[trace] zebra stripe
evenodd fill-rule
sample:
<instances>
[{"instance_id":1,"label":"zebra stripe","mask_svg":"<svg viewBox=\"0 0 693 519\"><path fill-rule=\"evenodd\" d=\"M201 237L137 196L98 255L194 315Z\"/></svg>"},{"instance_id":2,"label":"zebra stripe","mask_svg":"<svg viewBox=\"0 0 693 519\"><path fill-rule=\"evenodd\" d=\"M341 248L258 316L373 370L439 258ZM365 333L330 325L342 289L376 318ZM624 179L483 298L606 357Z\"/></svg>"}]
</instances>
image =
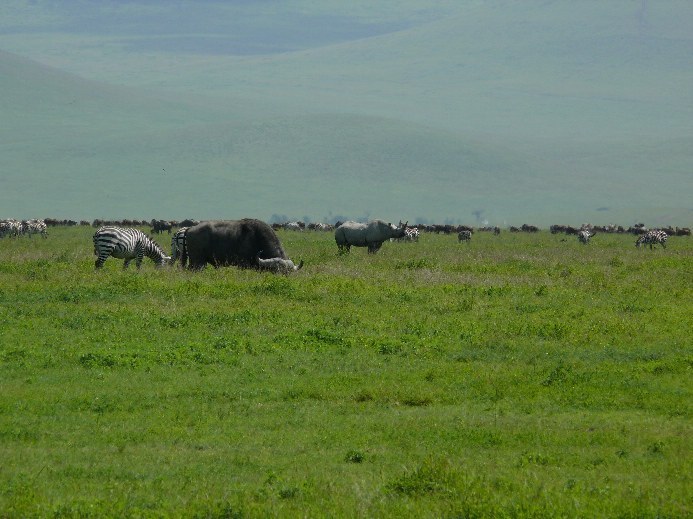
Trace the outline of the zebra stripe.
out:
<instances>
[{"instance_id":1,"label":"zebra stripe","mask_svg":"<svg viewBox=\"0 0 693 519\"><path fill-rule=\"evenodd\" d=\"M4 220L0 222L0 237L5 237L3 236L8 235L11 237L18 237L22 232L22 223L18 221L9 219L11 220Z\"/></svg>"},{"instance_id":2,"label":"zebra stripe","mask_svg":"<svg viewBox=\"0 0 693 519\"><path fill-rule=\"evenodd\" d=\"M644 244L649 244L651 250L654 246L652 245L661 244L663 248L666 248L666 243L668 236L666 232L659 230L652 230L640 236L635 244L637 248Z\"/></svg>"},{"instance_id":3,"label":"zebra stripe","mask_svg":"<svg viewBox=\"0 0 693 519\"><path fill-rule=\"evenodd\" d=\"M188 256L187 251L187 246L186 233L189 227L182 227L172 236L171 245L171 263L175 263L180 258L182 268L186 266Z\"/></svg>"},{"instance_id":4,"label":"zebra stripe","mask_svg":"<svg viewBox=\"0 0 693 519\"><path fill-rule=\"evenodd\" d=\"M405 231L404 241L418 242L419 238L419 232L418 228L413 227L411 228L407 228Z\"/></svg>"},{"instance_id":5,"label":"zebra stripe","mask_svg":"<svg viewBox=\"0 0 693 519\"><path fill-rule=\"evenodd\" d=\"M131 261L135 259L138 270L145 255L154 261L157 266L162 266L170 262L171 258L165 254L159 246L141 231L137 229L106 226L96 231L93 237L94 247L94 254L98 256L95 265L96 270L101 268L109 256L125 260L122 267L126 269Z\"/></svg>"},{"instance_id":6,"label":"zebra stripe","mask_svg":"<svg viewBox=\"0 0 693 519\"><path fill-rule=\"evenodd\" d=\"M41 234L43 238L48 238L47 226L44 220L29 220L21 222L22 234L28 234L30 238L34 234Z\"/></svg>"},{"instance_id":7,"label":"zebra stripe","mask_svg":"<svg viewBox=\"0 0 693 519\"><path fill-rule=\"evenodd\" d=\"M458 237L458 242L466 241L469 242L471 241L472 233L468 230L464 230L459 232Z\"/></svg>"},{"instance_id":8,"label":"zebra stripe","mask_svg":"<svg viewBox=\"0 0 693 519\"><path fill-rule=\"evenodd\" d=\"M404 236L397 238L390 238L390 242L398 242L402 241L409 242L418 242L419 238L419 232L418 228L414 227L406 227Z\"/></svg>"}]
</instances>

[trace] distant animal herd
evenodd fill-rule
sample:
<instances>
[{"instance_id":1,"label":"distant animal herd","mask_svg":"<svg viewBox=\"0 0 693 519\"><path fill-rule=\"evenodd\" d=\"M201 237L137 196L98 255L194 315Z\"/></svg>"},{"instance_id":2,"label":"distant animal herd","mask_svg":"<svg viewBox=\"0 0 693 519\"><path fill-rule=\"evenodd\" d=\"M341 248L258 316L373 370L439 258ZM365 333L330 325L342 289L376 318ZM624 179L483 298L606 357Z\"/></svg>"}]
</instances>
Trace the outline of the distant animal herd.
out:
<instances>
[{"instance_id":1,"label":"distant animal herd","mask_svg":"<svg viewBox=\"0 0 693 519\"><path fill-rule=\"evenodd\" d=\"M179 221L158 220L82 221L46 219L17 220L11 219L0 220L0 238L18 238L38 234L48 239L48 228L56 226L90 226L98 228L93 236L96 269L100 269L109 257L124 259L123 268L127 268L133 259L139 269L144 257L149 257L158 267L179 262L182 267L197 270L209 265L216 267L233 265L244 268L253 268L286 274L302 269L303 261L296 264L287 256L275 231L281 229L299 232L308 231L334 232L334 238L340 253L349 253L352 246L367 248L368 253L376 253L386 241L401 241L418 242L421 233L456 234L459 242L471 243L474 232L490 232L497 236L501 234L500 227L482 227L475 229L468 226L418 224L411 226L400 221L397 225L380 220L365 222L346 221L333 224L294 222L268 224L260 220L247 218L239 220L199 221L190 219ZM649 245L650 249L659 244L665 249L668 236L691 236L691 230L685 227L649 229L640 223L626 229L620 226L596 226L584 224L579 228L562 225L551 225L549 229L552 234L576 235L579 242L586 246L597 233L628 233L637 236L635 246ZM171 256L167 255L154 239L135 227L151 227L151 235L166 232L171 235ZM520 227L509 226L509 232L539 232L539 227L525 224Z\"/></svg>"}]
</instances>

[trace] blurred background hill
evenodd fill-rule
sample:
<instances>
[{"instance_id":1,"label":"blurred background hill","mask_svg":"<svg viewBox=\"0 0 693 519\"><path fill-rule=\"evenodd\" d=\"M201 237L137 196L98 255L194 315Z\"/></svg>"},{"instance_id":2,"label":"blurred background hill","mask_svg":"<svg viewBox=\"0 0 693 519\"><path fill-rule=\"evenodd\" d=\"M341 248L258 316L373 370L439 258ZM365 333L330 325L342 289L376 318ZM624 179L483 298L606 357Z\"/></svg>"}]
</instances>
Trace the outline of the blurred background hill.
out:
<instances>
[{"instance_id":1,"label":"blurred background hill","mask_svg":"<svg viewBox=\"0 0 693 519\"><path fill-rule=\"evenodd\" d=\"M113 218L222 218L283 216L321 222L339 217L500 225L523 223L634 223L690 225L693 206L693 3L674 1L489 2L412 0L375 2L253 1L33 1L8 0L0 6L0 217Z\"/></svg>"}]
</instances>

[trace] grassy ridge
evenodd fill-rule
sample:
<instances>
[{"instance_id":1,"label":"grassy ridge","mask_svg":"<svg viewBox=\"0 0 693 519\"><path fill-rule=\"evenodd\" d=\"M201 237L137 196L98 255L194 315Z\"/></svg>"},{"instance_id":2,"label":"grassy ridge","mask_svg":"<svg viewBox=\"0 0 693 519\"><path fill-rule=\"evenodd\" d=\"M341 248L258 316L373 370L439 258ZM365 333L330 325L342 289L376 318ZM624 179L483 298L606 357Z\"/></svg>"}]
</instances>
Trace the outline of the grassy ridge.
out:
<instances>
[{"instance_id":1,"label":"grassy ridge","mask_svg":"<svg viewBox=\"0 0 693 519\"><path fill-rule=\"evenodd\" d=\"M120 261L109 259L103 271L94 273L89 228L57 229L46 239L1 240L0 251L0 511L8 515L143 515L259 516L264 514L357 516L558 515L684 516L689 509L691 408L691 278L693 249L688 238L671 238L667 250L636 250L631 236L597 235L589 246L548 234L476 234L471 244L458 244L453 236L424 235L419 244L387 244L373 257L358 249L339 257L331 233L280 233L291 259L306 261L304 269L291 278L229 268L195 273L154 269L149 261L140 272L121 272Z\"/></svg>"}]
</instances>

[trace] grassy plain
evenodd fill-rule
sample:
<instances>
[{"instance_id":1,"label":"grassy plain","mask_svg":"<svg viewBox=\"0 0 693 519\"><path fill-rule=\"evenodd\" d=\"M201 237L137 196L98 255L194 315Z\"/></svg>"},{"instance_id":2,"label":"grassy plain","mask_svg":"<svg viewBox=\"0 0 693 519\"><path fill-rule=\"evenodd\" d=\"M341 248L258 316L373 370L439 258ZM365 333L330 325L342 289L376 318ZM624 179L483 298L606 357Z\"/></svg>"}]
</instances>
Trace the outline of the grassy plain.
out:
<instances>
[{"instance_id":1,"label":"grassy plain","mask_svg":"<svg viewBox=\"0 0 693 519\"><path fill-rule=\"evenodd\" d=\"M455 237L425 234L419 243L388 243L373 257L358 249L340 257L330 233L279 233L291 258L305 260L303 271L288 277L229 268L196 273L154 269L148 259L140 272L121 270L121 261L109 258L103 271L94 273L90 228L54 228L47 239L0 239L0 516L15 517L256 517L260 516L317 517L683 517L691 514L691 407L693 246L690 238L670 238L667 250L635 249L632 236L598 234L587 247L559 234L475 234L470 244L458 244Z\"/></svg>"}]
</instances>

